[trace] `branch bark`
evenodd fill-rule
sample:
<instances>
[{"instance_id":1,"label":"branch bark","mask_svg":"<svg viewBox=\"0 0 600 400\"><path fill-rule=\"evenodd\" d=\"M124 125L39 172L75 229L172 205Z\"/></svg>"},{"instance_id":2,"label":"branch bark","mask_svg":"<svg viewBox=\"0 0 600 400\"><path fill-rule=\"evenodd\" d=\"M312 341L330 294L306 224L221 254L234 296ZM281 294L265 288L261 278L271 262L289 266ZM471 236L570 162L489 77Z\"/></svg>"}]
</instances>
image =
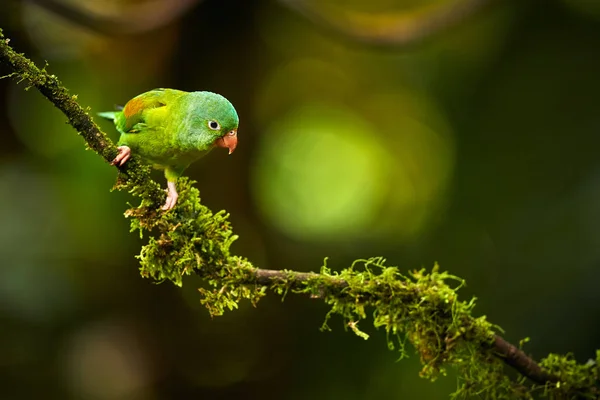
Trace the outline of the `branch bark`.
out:
<instances>
[{"instance_id":1,"label":"branch bark","mask_svg":"<svg viewBox=\"0 0 600 400\"><path fill-rule=\"evenodd\" d=\"M528 356L520 349L507 341L499 335L495 335L493 344L492 344L497 356L501 358L505 363L513 368L536 383L541 384L558 381L558 378L546 373L532 358Z\"/></svg>"}]
</instances>

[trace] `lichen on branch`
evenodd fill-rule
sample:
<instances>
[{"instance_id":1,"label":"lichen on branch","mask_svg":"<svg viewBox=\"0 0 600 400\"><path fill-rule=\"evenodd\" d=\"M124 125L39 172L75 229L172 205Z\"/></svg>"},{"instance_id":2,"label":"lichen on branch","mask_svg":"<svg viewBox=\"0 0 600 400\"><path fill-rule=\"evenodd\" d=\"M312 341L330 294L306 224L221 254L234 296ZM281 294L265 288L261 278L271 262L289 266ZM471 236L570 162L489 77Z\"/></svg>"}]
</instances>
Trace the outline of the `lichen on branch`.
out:
<instances>
[{"instance_id":1,"label":"lichen on branch","mask_svg":"<svg viewBox=\"0 0 600 400\"><path fill-rule=\"evenodd\" d=\"M230 253L230 246L237 238L224 211L214 213L201 203L199 193L190 179L182 178L178 181L179 201L175 210L163 212L157 208L164 202L165 194L158 184L150 179L148 167L134 156L119 172L115 189L128 191L141 199L140 206L130 208L125 214L131 221L131 230L149 238L139 254L141 275L160 282L168 280L181 287L184 275L195 274L207 281L209 288L200 288L201 300L213 317L236 308L241 300L247 300L256 305L269 291L284 298L287 293L302 294L321 299L331 308L321 329L329 330L330 318L339 317L346 327L365 340L369 336L358 327L371 317L374 327L386 330L388 348L398 350L403 357L410 353L405 347L406 342L412 344L422 363L421 376L433 380L453 367L458 372L459 386L453 397L467 398L528 399L543 397L554 399L598 398L600 351L595 359L583 364L577 363L572 356L550 355L539 363L497 334L501 330L482 317L473 317L474 300L460 300L456 291L465 284L463 280L439 269L437 265L430 271L420 270L404 273L381 258L358 260L345 270L334 271L324 265L319 272L300 272L289 270L269 270L257 268L247 259ZM116 147L94 122L87 109L83 109L57 78L12 49L0 30L0 63L8 66L12 72L8 75L37 89L67 116L69 122L85 140L86 144L106 161L111 161L117 153ZM515 379L507 372L506 365L513 368L520 374Z\"/></svg>"}]
</instances>

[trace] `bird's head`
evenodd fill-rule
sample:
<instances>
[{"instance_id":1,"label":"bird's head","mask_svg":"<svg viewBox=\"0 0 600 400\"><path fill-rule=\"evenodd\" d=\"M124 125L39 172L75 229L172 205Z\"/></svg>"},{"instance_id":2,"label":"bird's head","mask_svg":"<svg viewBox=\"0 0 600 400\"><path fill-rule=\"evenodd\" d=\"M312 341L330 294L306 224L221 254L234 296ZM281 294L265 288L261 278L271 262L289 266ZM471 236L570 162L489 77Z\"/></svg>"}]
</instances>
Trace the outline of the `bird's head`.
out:
<instances>
[{"instance_id":1,"label":"bird's head","mask_svg":"<svg viewBox=\"0 0 600 400\"><path fill-rule=\"evenodd\" d=\"M230 102L223 96L210 92L196 92L193 94L198 96L198 109L201 110L202 120L207 133L212 139L213 146L227 148L230 155L235 150L238 140L237 135L239 120L236 110Z\"/></svg>"}]
</instances>

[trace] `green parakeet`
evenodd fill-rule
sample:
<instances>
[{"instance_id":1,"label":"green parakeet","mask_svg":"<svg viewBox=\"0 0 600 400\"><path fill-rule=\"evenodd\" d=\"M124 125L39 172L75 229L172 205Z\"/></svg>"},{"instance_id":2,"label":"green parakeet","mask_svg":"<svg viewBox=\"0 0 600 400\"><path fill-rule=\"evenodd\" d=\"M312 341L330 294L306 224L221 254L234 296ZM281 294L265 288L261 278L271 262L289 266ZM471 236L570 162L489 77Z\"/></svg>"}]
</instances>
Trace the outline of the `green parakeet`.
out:
<instances>
[{"instance_id":1,"label":"green parakeet","mask_svg":"<svg viewBox=\"0 0 600 400\"><path fill-rule=\"evenodd\" d=\"M119 153L111 164L122 166L129 158L131 153L138 154L156 168L164 169L168 184L167 199L162 209L169 210L175 206L178 196L176 185L177 179L190 164L209 152L214 146L227 148L230 155L237 146L238 115L232 104L224 97L214 93L201 91L189 92L171 89L155 89L139 95L128 101L121 111L99 113L100 116L112 120L121 135L118 144Z\"/></svg>"}]
</instances>

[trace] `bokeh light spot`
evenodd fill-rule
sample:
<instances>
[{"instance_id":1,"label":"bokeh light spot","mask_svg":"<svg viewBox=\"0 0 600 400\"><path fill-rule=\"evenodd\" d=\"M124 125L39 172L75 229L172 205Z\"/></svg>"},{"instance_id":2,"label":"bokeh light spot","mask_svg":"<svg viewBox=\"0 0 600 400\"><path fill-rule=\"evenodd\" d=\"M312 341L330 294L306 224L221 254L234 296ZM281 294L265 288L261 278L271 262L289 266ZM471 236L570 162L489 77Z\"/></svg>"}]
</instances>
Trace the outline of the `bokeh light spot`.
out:
<instances>
[{"instance_id":1,"label":"bokeh light spot","mask_svg":"<svg viewBox=\"0 0 600 400\"><path fill-rule=\"evenodd\" d=\"M348 110L312 104L295 110L273 125L260 144L260 153L254 168L255 194L261 209L271 222L290 235L299 238L346 238L356 235L376 216L385 193L384 181L388 171L388 155L377 139L374 128Z\"/></svg>"},{"instance_id":2,"label":"bokeh light spot","mask_svg":"<svg viewBox=\"0 0 600 400\"><path fill-rule=\"evenodd\" d=\"M379 95L363 98L361 111L314 100L294 109L272 123L259 144L259 150L253 170L255 199L267 220L282 231L294 238L313 241L321 240L352 241L368 238L372 240L410 240L418 237L429 229L446 202L445 192L452 174L454 162L454 144L449 125L435 105L423 93L407 91L402 95Z\"/></svg>"},{"instance_id":3,"label":"bokeh light spot","mask_svg":"<svg viewBox=\"0 0 600 400\"><path fill-rule=\"evenodd\" d=\"M91 323L74 332L65 345L62 365L69 388L77 398L104 400L121 399L148 399L146 388L153 378L153 363L148 352L135 329L126 322L115 318Z\"/></svg>"}]
</instances>

